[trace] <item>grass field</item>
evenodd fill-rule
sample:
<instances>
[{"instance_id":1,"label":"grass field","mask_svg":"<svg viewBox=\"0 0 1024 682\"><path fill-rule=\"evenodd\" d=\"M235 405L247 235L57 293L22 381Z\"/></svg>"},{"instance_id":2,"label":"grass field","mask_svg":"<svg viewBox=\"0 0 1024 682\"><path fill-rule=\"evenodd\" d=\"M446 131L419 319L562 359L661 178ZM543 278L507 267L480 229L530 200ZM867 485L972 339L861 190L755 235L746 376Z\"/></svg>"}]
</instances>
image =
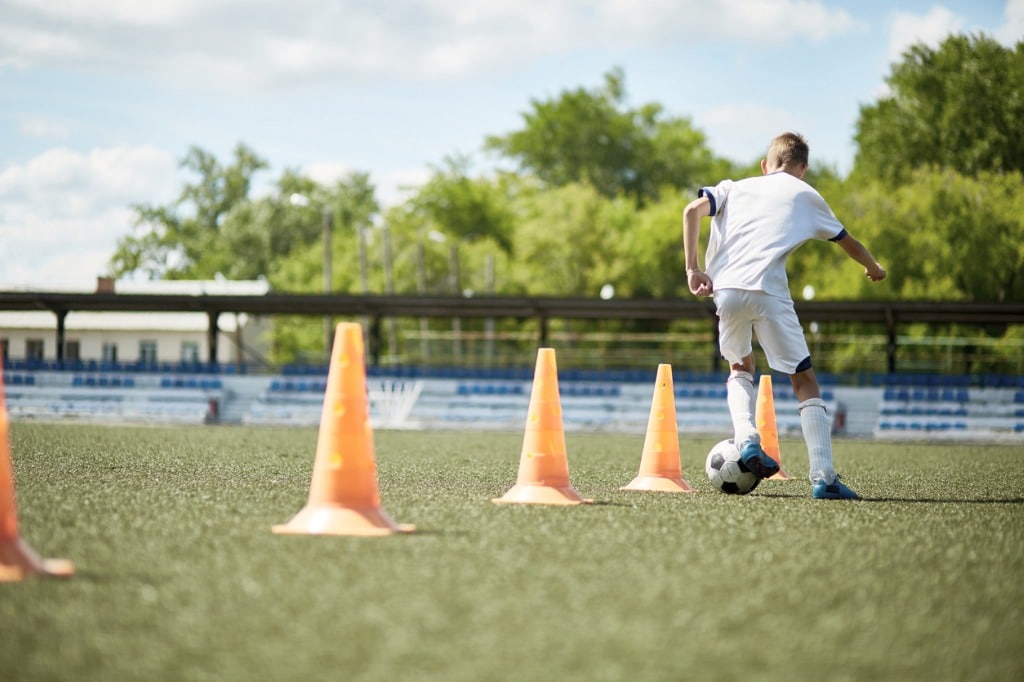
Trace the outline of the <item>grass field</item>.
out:
<instances>
[{"instance_id":1,"label":"grass field","mask_svg":"<svg viewBox=\"0 0 1024 682\"><path fill-rule=\"evenodd\" d=\"M160 681L409 680L1019 680L1024 672L1024 447L836 441L836 461L847 482L868 499L856 503L811 500L802 443L782 440L783 463L795 481L766 481L749 497L727 497L711 490L702 471L704 455L716 439L682 439L683 476L697 489L693 494L621 492L638 468L643 435L567 434L572 485L596 503L573 508L491 504L515 482L523 435L467 432L376 432L382 506L396 521L418 525L416 534L374 538L280 536L269 529L290 519L307 501L316 430L225 427L160 428L13 423L11 439L22 535L43 556L73 559L78 573L71 579L0 584L0 678L7 682L45 680Z\"/></svg>"}]
</instances>

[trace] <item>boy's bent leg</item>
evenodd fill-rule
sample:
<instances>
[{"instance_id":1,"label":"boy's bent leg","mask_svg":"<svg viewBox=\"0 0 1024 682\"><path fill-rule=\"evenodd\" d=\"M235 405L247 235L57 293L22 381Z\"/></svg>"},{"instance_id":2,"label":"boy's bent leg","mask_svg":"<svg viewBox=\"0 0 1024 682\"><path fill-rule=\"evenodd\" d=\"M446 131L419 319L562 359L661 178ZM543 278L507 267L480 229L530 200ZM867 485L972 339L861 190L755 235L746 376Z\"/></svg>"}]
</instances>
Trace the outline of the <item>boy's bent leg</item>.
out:
<instances>
[{"instance_id":1,"label":"boy's bent leg","mask_svg":"<svg viewBox=\"0 0 1024 682\"><path fill-rule=\"evenodd\" d=\"M741 365L732 365L732 369L726 383L727 396L727 403L731 418L734 432L734 442L738 448L742 448L749 441L760 443L760 437L757 431L755 422L756 392L754 386L752 372Z\"/></svg>"},{"instance_id":2,"label":"boy's bent leg","mask_svg":"<svg viewBox=\"0 0 1024 682\"><path fill-rule=\"evenodd\" d=\"M768 478L778 473L779 468L776 462L766 455L760 445L760 436L756 428L755 420L756 392L753 382L754 359L751 353L739 363L731 364L731 372L727 382L727 401L734 430L734 443L740 451L741 458L746 466L759 478Z\"/></svg>"}]
</instances>

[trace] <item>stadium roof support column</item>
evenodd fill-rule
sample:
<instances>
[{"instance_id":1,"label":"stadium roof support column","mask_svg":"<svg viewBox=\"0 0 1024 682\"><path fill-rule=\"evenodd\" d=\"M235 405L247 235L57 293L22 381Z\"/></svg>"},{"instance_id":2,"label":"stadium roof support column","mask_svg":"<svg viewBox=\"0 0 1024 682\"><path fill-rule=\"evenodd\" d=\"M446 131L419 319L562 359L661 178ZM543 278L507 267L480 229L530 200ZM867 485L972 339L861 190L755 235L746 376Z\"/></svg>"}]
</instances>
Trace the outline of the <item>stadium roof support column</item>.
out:
<instances>
[{"instance_id":1,"label":"stadium roof support column","mask_svg":"<svg viewBox=\"0 0 1024 682\"><path fill-rule=\"evenodd\" d=\"M887 374L893 374L897 371L896 366L897 332L897 327L895 313L891 305L885 305L885 317L888 341L887 348Z\"/></svg>"},{"instance_id":2,"label":"stadium roof support column","mask_svg":"<svg viewBox=\"0 0 1024 682\"><path fill-rule=\"evenodd\" d=\"M216 365L218 361L218 323L219 311L208 311L209 322L208 329L208 361L210 365Z\"/></svg>"},{"instance_id":3,"label":"stadium roof support column","mask_svg":"<svg viewBox=\"0 0 1024 682\"><path fill-rule=\"evenodd\" d=\"M370 366L378 367L380 363L381 331L382 315L374 315L371 319L368 342L370 359L369 362Z\"/></svg>"},{"instance_id":4,"label":"stadium roof support column","mask_svg":"<svg viewBox=\"0 0 1024 682\"><path fill-rule=\"evenodd\" d=\"M57 320L56 331L56 349L55 358L59 366L62 366L64 358L64 353L66 342L66 327L65 323L67 314L67 310L54 310Z\"/></svg>"}]
</instances>

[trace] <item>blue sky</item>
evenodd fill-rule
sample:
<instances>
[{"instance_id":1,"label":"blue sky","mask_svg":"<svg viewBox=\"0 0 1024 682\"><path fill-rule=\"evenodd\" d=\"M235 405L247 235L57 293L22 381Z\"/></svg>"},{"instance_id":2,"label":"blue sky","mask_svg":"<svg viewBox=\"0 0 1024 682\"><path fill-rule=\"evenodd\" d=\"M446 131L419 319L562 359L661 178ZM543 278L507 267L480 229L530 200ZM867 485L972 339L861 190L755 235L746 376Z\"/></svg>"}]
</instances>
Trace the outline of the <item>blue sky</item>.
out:
<instances>
[{"instance_id":1,"label":"blue sky","mask_svg":"<svg viewBox=\"0 0 1024 682\"><path fill-rule=\"evenodd\" d=\"M158 4L128 0L0 0L0 288L90 288L104 271L118 239L132 232L132 202L170 203L186 179L177 166L192 145L202 147L227 162L236 143L244 142L272 165L259 179L268 184L290 167L327 183L349 171L368 171L385 203L398 201L449 154L468 154L487 165L480 149L485 137L518 129L532 99L550 99L566 89L599 86L609 68L623 68L630 106L659 101L671 115L688 117L717 153L743 162L759 158L771 136L784 129L799 130L810 140L813 158L848 172L855 150L852 139L860 107L882 96L892 62L914 41L936 44L949 33L987 32L1009 46L1024 38L1024 0L901 0L378 0L162 0Z\"/></svg>"}]
</instances>

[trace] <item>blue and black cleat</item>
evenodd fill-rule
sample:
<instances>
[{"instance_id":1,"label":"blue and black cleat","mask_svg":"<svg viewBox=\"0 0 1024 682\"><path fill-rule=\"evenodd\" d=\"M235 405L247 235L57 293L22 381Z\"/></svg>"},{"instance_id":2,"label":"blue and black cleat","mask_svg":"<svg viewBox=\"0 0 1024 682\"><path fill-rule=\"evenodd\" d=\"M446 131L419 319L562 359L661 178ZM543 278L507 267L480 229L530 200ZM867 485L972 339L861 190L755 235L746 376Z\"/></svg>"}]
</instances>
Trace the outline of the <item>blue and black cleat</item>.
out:
<instances>
[{"instance_id":1,"label":"blue and black cleat","mask_svg":"<svg viewBox=\"0 0 1024 682\"><path fill-rule=\"evenodd\" d=\"M780 468L778 464L769 456L764 451L758 443L753 442L749 442L740 450L740 457L744 464L757 476L762 479L769 478L779 472Z\"/></svg>"}]
</instances>

